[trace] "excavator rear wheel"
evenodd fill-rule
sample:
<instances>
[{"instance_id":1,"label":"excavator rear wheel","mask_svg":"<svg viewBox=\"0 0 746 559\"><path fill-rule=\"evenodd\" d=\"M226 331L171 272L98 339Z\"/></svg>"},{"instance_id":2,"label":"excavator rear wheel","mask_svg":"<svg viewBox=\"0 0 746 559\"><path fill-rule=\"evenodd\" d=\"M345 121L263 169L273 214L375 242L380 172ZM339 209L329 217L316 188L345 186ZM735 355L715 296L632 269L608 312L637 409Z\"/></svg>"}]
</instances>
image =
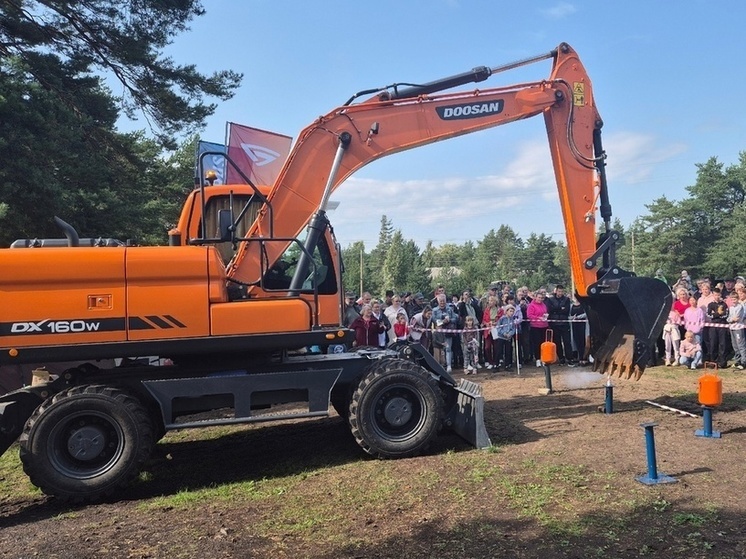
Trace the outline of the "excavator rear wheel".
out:
<instances>
[{"instance_id":1,"label":"excavator rear wheel","mask_svg":"<svg viewBox=\"0 0 746 559\"><path fill-rule=\"evenodd\" d=\"M41 404L27 422L20 440L20 457L25 471L31 481L45 493L72 502L95 502L126 486L136 477L155 444L153 423L145 407L134 397L116 388L96 385L69 388Z\"/></svg>"},{"instance_id":2,"label":"excavator rear wheel","mask_svg":"<svg viewBox=\"0 0 746 559\"><path fill-rule=\"evenodd\" d=\"M397 458L413 456L423 452L442 427L444 415L444 403L440 388L436 380L421 367L409 361L398 359L387 359L372 367L359 383L352 396L349 411L349 421L352 433L359 445L369 454L383 458Z\"/></svg>"}]
</instances>

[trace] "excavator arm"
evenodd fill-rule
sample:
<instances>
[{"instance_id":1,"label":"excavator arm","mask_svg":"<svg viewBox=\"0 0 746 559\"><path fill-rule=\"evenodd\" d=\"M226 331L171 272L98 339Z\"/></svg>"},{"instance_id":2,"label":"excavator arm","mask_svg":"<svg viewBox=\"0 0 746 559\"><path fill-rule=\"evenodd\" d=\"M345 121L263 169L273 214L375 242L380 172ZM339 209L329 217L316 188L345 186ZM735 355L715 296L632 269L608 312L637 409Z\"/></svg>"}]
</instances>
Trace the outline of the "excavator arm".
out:
<instances>
[{"instance_id":1,"label":"excavator arm","mask_svg":"<svg viewBox=\"0 0 746 559\"><path fill-rule=\"evenodd\" d=\"M325 223L325 209L331 193L359 168L383 156L538 115L544 115L565 227L571 268L578 295L588 312L591 329L591 344L596 366L603 372L639 377L651 357L652 344L659 334L671 303L671 293L663 283L649 278L637 278L616 266L615 247L620 235L610 229L611 213L604 170L605 160L600 134L602 122L595 105L591 81L575 51L564 43L550 53L498 68L478 68L470 72L418 86L384 88L357 105L349 102L328 113L303 130L269 194L267 204L259 214L227 268L227 279L250 286L258 284L262 270L278 260L286 246L281 243L263 244L257 240L269 238L294 238L309 224L309 242L313 244L315 223ZM438 93L471 82L483 81L493 74L549 58L554 60L548 79L511 86ZM596 216L599 204L605 230L598 240ZM304 267L300 265L291 288L299 286Z\"/></svg>"}]
</instances>

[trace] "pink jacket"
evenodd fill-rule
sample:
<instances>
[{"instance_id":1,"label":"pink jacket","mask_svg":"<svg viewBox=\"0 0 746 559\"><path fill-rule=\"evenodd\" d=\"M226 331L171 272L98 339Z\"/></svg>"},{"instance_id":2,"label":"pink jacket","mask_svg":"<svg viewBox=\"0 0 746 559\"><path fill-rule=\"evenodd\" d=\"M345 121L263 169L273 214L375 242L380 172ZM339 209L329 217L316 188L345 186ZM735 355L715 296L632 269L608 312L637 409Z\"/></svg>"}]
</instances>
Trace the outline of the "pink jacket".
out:
<instances>
[{"instance_id":1,"label":"pink jacket","mask_svg":"<svg viewBox=\"0 0 746 559\"><path fill-rule=\"evenodd\" d=\"M701 344L694 342L690 342L685 339L681 341L679 352L681 356L692 358L695 356L696 352L701 351Z\"/></svg>"},{"instance_id":2,"label":"pink jacket","mask_svg":"<svg viewBox=\"0 0 746 559\"><path fill-rule=\"evenodd\" d=\"M698 334L701 330L705 321L705 314L702 308L698 307L690 308L686 309L683 316L684 329L692 331L694 334Z\"/></svg>"},{"instance_id":3,"label":"pink jacket","mask_svg":"<svg viewBox=\"0 0 746 559\"><path fill-rule=\"evenodd\" d=\"M539 302L533 299L527 308L527 317L530 322L530 327L541 328L545 328L549 327L549 323L544 318L548 311L546 306L543 302Z\"/></svg>"}]
</instances>

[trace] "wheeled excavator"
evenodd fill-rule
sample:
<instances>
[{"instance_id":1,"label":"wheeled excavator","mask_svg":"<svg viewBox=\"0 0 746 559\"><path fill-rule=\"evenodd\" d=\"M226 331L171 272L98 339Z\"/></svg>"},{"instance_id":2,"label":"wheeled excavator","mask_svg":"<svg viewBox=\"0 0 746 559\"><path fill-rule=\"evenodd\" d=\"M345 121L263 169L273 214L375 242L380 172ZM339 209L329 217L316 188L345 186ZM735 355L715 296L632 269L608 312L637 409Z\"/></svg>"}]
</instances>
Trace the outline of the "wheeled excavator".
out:
<instances>
[{"instance_id":1,"label":"wheeled excavator","mask_svg":"<svg viewBox=\"0 0 746 559\"><path fill-rule=\"evenodd\" d=\"M343 300L341 252L326 214L331 193L358 169L386 155L538 115L544 116L577 293L589 316L592 354L599 372L640 378L671 305L671 291L657 279L637 277L617 266L616 249L621 236L612 229L599 117L590 80L574 49L563 43L549 53L494 68L485 67L423 84L399 84L363 91L303 129L274 184L263 188L252 184L220 186L202 180L189 198L167 247L144 247L82 239L64 221L65 240L20 240L0 253L0 365L71 363L70 367L48 381L0 396L0 451L17 441L25 473L46 493L71 501L96 501L126 486L139 472L157 440L169 430L214 425L327 416L331 405L348 423L354 439L370 455L393 458L422 453L443 427L452 429L478 447L490 445L484 425L481 386L453 378L420 344L400 344L385 350L360 350L336 354L307 354L298 348L350 343L354 334L342 326ZM539 81L489 88L462 88L499 73L544 60L552 60L551 75ZM159 357L157 364L137 360L143 355ZM597 236L599 214L604 232Z\"/></svg>"}]
</instances>

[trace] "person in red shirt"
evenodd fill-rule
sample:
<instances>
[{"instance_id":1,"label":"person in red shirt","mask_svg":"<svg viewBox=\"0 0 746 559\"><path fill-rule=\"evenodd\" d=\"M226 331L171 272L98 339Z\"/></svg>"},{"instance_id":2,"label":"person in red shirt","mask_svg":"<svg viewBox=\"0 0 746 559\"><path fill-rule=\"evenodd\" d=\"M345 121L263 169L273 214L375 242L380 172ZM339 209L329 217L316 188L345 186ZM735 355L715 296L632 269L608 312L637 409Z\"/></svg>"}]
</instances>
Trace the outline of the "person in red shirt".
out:
<instances>
[{"instance_id":1,"label":"person in red shirt","mask_svg":"<svg viewBox=\"0 0 746 559\"><path fill-rule=\"evenodd\" d=\"M399 312L396 316L396 321L393 327L396 341L405 341L408 339L409 331L409 327L407 319L407 315L403 312Z\"/></svg>"},{"instance_id":2,"label":"person in red shirt","mask_svg":"<svg viewBox=\"0 0 746 559\"><path fill-rule=\"evenodd\" d=\"M680 339L684 339L684 335L686 331L683 318L685 312L689 307L689 293L687 289L683 287L680 287L675 290L676 299L673 303L672 310L679 314L679 329Z\"/></svg>"}]
</instances>

